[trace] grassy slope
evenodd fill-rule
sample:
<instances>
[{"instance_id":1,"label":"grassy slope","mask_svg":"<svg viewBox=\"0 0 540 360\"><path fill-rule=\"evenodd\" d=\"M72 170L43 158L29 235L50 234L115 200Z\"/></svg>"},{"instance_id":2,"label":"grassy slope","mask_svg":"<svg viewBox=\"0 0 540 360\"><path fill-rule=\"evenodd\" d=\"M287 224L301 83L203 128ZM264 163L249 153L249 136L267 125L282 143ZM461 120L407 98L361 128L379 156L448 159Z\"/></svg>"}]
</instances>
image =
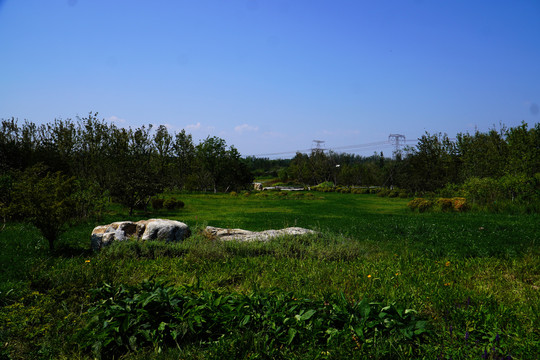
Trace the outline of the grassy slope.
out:
<instances>
[{"instance_id":1,"label":"grassy slope","mask_svg":"<svg viewBox=\"0 0 540 360\"><path fill-rule=\"evenodd\" d=\"M88 252L90 232L94 224L82 224L65 233L59 243L63 256L47 257L44 242L36 231L13 223L0 235L1 283L2 300L13 328L8 335L4 322L2 340L14 339L6 353L19 354L61 350L68 353L74 349L53 343L62 331L72 331L78 325L64 324L70 317L84 311L88 289L104 281L112 283L135 283L152 276L179 284L199 282L204 289L247 292L255 288L280 288L304 297L324 299L342 291L350 299L367 298L388 303L397 301L418 310L430 322L435 334L432 340L419 348L427 359L441 354L446 358L478 358L484 350L497 345L497 353L525 358L539 352L540 270L538 239L540 228L538 215L514 216L495 214L473 214L411 213L406 208L406 200L381 198L371 195L315 193L314 197L275 197L175 194L187 204L181 211L138 214L133 220L151 217L163 217L181 220L197 230L207 225L254 230L299 226L320 230L323 236L297 240L285 239L266 244L239 245L210 242L196 235L182 244L172 245L127 243L112 247L95 256ZM107 217L106 222L127 218L121 213ZM33 317L30 323L13 327L13 322ZM493 344L496 333L502 337L501 343ZM408 357L396 350L395 357ZM55 326L43 326L46 321L52 322ZM30 314L29 306L40 314ZM37 334L29 335L28 329L33 329ZM470 339L464 340L468 331Z\"/></svg>"}]
</instances>

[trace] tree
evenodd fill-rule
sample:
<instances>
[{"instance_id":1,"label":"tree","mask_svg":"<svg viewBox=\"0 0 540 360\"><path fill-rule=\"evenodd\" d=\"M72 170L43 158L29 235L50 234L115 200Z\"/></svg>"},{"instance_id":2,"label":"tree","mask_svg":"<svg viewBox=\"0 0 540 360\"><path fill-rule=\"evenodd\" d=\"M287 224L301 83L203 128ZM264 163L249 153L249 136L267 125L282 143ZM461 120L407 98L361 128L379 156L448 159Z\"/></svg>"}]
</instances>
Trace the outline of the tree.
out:
<instances>
[{"instance_id":1,"label":"tree","mask_svg":"<svg viewBox=\"0 0 540 360\"><path fill-rule=\"evenodd\" d=\"M433 191L444 186L450 182L455 182L457 179L457 165L456 167L457 156L455 148L455 144L450 141L446 134L431 135L427 133L420 138L416 147L407 149L408 153L405 161L403 170L404 174L400 174L402 179L406 178L403 183L404 186L414 191Z\"/></svg>"},{"instance_id":2,"label":"tree","mask_svg":"<svg viewBox=\"0 0 540 360\"><path fill-rule=\"evenodd\" d=\"M508 158L506 162L506 173L512 175L525 174L529 177L534 177L534 175L540 172L540 123L537 123L534 128L529 129L527 124L524 122L519 127L511 128L506 132L506 139L508 146Z\"/></svg>"},{"instance_id":3,"label":"tree","mask_svg":"<svg viewBox=\"0 0 540 360\"><path fill-rule=\"evenodd\" d=\"M160 125L154 135L153 139L153 143L155 150L156 154L155 158L158 176L168 183L171 183L169 174L170 166L170 160L172 156L173 146L173 139L164 125Z\"/></svg>"},{"instance_id":4,"label":"tree","mask_svg":"<svg viewBox=\"0 0 540 360\"><path fill-rule=\"evenodd\" d=\"M194 172L200 190L212 189L214 193L218 191L227 191L230 189L236 189L244 188L252 182L252 176L246 164L242 162L238 151L232 146L227 149L225 141L218 137L209 137L197 144L195 150Z\"/></svg>"},{"instance_id":5,"label":"tree","mask_svg":"<svg viewBox=\"0 0 540 360\"><path fill-rule=\"evenodd\" d=\"M50 250L54 250L54 243L60 234L64 231L66 226L76 215L72 208L75 208L74 193L74 178L66 176L59 172L54 173L48 172L45 166L39 164L25 170L13 185L12 196L11 202L8 208L7 212L10 217L17 218L30 223L37 227L48 242Z\"/></svg>"},{"instance_id":6,"label":"tree","mask_svg":"<svg viewBox=\"0 0 540 360\"><path fill-rule=\"evenodd\" d=\"M461 163L461 179L464 180L473 177L499 177L503 175L507 159L507 144L502 134L507 131L504 128L499 132L492 128L488 133L483 133L476 131L474 135L468 134L457 134L457 150Z\"/></svg>"},{"instance_id":7,"label":"tree","mask_svg":"<svg viewBox=\"0 0 540 360\"><path fill-rule=\"evenodd\" d=\"M111 174L110 183L110 192L114 199L129 209L130 216L135 208L145 208L153 195L157 194L163 191L163 179L159 177L158 169L152 166L152 158L153 154L152 139L150 135L151 125L148 128L142 127L135 130L117 129L113 138L117 142L115 146L118 151L114 159L114 166L109 170Z\"/></svg>"},{"instance_id":8,"label":"tree","mask_svg":"<svg viewBox=\"0 0 540 360\"><path fill-rule=\"evenodd\" d=\"M194 164L195 152L195 147L193 144L192 135L186 133L183 128L180 133L175 133L175 140L173 144L173 154L175 155L177 180L177 184L176 184L179 188L183 188L185 184L188 177L192 172Z\"/></svg>"},{"instance_id":9,"label":"tree","mask_svg":"<svg viewBox=\"0 0 540 360\"><path fill-rule=\"evenodd\" d=\"M295 156L291 161L289 168L289 175L296 180L301 183L306 184L311 184L312 173L311 172L309 162L309 155L297 152Z\"/></svg>"}]
</instances>

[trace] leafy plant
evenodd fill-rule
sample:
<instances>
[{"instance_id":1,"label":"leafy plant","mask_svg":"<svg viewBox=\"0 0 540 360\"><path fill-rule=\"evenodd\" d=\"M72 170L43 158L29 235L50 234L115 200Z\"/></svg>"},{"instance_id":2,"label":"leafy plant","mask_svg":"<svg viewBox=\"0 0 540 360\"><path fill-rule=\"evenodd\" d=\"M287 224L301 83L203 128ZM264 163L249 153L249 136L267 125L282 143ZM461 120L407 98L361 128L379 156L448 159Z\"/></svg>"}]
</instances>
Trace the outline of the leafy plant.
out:
<instances>
[{"instance_id":1,"label":"leafy plant","mask_svg":"<svg viewBox=\"0 0 540 360\"><path fill-rule=\"evenodd\" d=\"M290 349L299 349L313 346L323 348L338 343L351 334L362 342L365 347L373 346L373 338L393 336L404 342L415 341L428 333L426 321L416 319L416 311L401 307L394 303L387 306L366 300L350 302L342 294L336 298L327 300L296 299L291 293L277 291L269 292L257 291L247 295L202 291L189 287L175 288L162 282L146 281L139 285L131 287L121 285L116 288L106 284L92 292L97 303L88 311L92 319L80 335L85 339L85 346L92 349L95 356L108 358L120 356L124 353L148 347L159 353L168 347L180 347L196 342L203 345L227 338L236 337L243 333L254 333L262 344L258 346L270 355L285 345Z\"/></svg>"},{"instance_id":2,"label":"leafy plant","mask_svg":"<svg viewBox=\"0 0 540 360\"><path fill-rule=\"evenodd\" d=\"M68 223L75 218L77 214L73 210L76 205L74 197L74 178L70 178L63 175L59 172L53 173L48 172L45 166L39 164L24 171L13 186L12 200L7 210L8 215L16 219L21 219L30 223L37 227L43 235L48 241L50 250L54 250L54 242L63 231Z\"/></svg>"},{"instance_id":3,"label":"leafy plant","mask_svg":"<svg viewBox=\"0 0 540 360\"><path fill-rule=\"evenodd\" d=\"M164 201L163 205L166 209L171 210L180 209L184 207L185 205L183 201L175 199L176 198L169 198L165 200Z\"/></svg>"}]
</instances>

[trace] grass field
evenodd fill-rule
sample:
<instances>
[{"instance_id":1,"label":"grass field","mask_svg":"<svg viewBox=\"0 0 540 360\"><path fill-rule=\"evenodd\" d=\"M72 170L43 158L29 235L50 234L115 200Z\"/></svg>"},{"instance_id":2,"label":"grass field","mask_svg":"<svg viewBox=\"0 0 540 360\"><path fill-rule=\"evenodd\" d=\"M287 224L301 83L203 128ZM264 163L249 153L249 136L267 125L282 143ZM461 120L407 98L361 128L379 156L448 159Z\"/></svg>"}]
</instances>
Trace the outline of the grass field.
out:
<instances>
[{"instance_id":1,"label":"grass field","mask_svg":"<svg viewBox=\"0 0 540 360\"><path fill-rule=\"evenodd\" d=\"M78 224L61 236L56 254L49 254L46 242L35 229L23 224L8 224L0 236L0 358L119 358L205 359L214 358L268 358L479 359L534 359L540 354L540 216L476 213L413 213L406 208L407 200L366 195L326 193L274 195L168 194L184 201L186 208L171 212L164 210L127 216L127 212L113 206L101 223L159 217L181 220L192 228L194 235L183 243L173 244L128 241L116 244L96 254L89 251L91 230L96 224ZM319 231L319 235L300 238L282 238L266 243L225 243L209 240L198 234L206 225L254 230L299 226ZM176 299L182 299L182 318ZM126 321L112 326L118 318Z\"/></svg>"}]
</instances>

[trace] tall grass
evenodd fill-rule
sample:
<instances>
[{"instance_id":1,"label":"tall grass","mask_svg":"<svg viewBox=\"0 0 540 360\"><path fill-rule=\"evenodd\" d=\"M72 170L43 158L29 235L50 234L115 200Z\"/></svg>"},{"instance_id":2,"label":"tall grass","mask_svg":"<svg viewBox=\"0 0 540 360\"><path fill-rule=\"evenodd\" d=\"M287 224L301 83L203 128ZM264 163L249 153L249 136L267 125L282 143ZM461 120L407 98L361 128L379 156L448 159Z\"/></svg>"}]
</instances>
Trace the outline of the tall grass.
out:
<instances>
[{"instance_id":1,"label":"tall grass","mask_svg":"<svg viewBox=\"0 0 540 360\"><path fill-rule=\"evenodd\" d=\"M283 295L306 301L304 312L327 303L348 309L363 300L379 304L375 312L389 305L416 310L415 321L425 321L427 332L418 337L409 338L389 332L380 337L360 337L349 329L341 334L340 342L294 342L266 339L264 327L254 327L244 333L238 331L234 321L226 324L223 338L200 337L194 342L183 342L180 347L166 341L161 345L151 341L118 353L127 358L250 358L367 358L392 359L423 358L427 359L472 358L534 358L540 351L540 251L538 246L539 216L477 213L411 213L406 207L407 199L381 198L371 195L319 193L312 197L203 195L197 194L173 194L185 202L185 208L174 212L138 213L131 220L153 217L165 217L185 221L193 230L194 236L181 243L123 241L113 245L96 254L89 252L89 233L95 224L80 224L60 238L58 253L48 253L44 241L34 229L20 224L9 224L0 235L0 256L2 267L0 275L0 353L2 357L25 358L91 358L93 349L79 346L81 335L90 341L97 328L87 328L93 316L88 309L99 307L106 298L94 297L91 289L102 289L105 283L114 291L130 288L136 289L146 280L166 281L175 293L186 287L196 288L194 300L201 306L212 293L232 299L256 299L274 304ZM269 242L244 243L211 241L198 233L207 225L226 227L239 227L251 230L300 226L316 230L320 233L299 238L283 237ZM128 218L117 210L108 214L106 222ZM311 330L293 328L308 338Z\"/></svg>"}]
</instances>

